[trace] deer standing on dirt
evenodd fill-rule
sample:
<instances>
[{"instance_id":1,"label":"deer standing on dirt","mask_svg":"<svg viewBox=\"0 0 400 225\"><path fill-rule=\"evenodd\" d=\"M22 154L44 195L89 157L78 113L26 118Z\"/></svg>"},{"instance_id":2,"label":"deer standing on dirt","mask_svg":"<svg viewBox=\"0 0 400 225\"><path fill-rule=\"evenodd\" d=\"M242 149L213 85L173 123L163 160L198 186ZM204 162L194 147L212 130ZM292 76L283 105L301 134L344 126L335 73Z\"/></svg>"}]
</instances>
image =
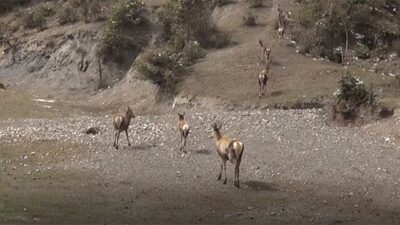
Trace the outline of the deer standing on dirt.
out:
<instances>
[{"instance_id":1,"label":"deer standing on dirt","mask_svg":"<svg viewBox=\"0 0 400 225\"><path fill-rule=\"evenodd\" d=\"M260 40L259 39L259 43L262 50L261 55L261 57L259 57L260 61L265 64L265 69L263 69L261 73L258 75L259 91L259 96L261 99L261 96L266 94L266 87L268 80L268 76L270 69L271 59L270 57L271 49L264 46L263 42Z\"/></svg>"},{"instance_id":2,"label":"deer standing on dirt","mask_svg":"<svg viewBox=\"0 0 400 225\"><path fill-rule=\"evenodd\" d=\"M244 149L244 145L241 141L232 139L226 136L223 136L220 131L222 126L222 122L218 126L216 122L212 126L214 133L216 146L217 148L217 152L222 162L220 172L218 176L219 181L222 177L222 171L224 168L224 180L223 184L227 184L226 169L226 162L229 161L235 166L234 171L235 176L234 181L234 185L239 188L240 187L239 180L239 167L241 162L242 156Z\"/></svg>"},{"instance_id":3,"label":"deer standing on dirt","mask_svg":"<svg viewBox=\"0 0 400 225\"><path fill-rule=\"evenodd\" d=\"M277 34L278 40L280 45L282 45L282 43L284 36L285 31L284 22L280 19L279 18L278 25Z\"/></svg>"},{"instance_id":4,"label":"deer standing on dirt","mask_svg":"<svg viewBox=\"0 0 400 225\"><path fill-rule=\"evenodd\" d=\"M187 121L185 121L184 117L185 113L178 113L179 118L178 125L178 131L179 133L181 146L180 147L180 151L183 151L185 154L186 152L186 143L187 139L190 129L190 127Z\"/></svg>"},{"instance_id":5,"label":"deer standing on dirt","mask_svg":"<svg viewBox=\"0 0 400 225\"><path fill-rule=\"evenodd\" d=\"M128 105L127 111L125 115L118 115L115 117L114 118L113 122L115 130L116 130L115 135L114 142L114 146L117 150L119 146L119 137L121 132L124 131L125 131L129 147L130 146L131 146L129 138L128 131L129 125L132 118L135 118L135 116L132 111L132 110Z\"/></svg>"},{"instance_id":6,"label":"deer standing on dirt","mask_svg":"<svg viewBox=\"0 0 400 225\"><path fill-rule=\"evenodd\" d=\"M278 25L277 34L279 42L280 45L283 39L287 24L292 21L290 18L290 12L282 10L280 7L280 5L279 4L277 8L278 14Z\"/></svg>"}]
</instances>

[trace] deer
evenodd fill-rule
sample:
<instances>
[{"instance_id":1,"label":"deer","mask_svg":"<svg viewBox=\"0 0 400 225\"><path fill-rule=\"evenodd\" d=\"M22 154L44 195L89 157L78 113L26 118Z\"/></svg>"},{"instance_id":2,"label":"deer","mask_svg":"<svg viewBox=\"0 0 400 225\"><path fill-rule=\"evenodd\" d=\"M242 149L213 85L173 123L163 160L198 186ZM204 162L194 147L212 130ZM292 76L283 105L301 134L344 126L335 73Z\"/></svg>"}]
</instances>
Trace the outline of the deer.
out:
<instances>
[{"instance_id":1,"label":"deer","mask_svg":"<svg viewBox=\"0 0 400 225\"><path fill-rule=\"evenodd\" d=\"M181 146L180 147L180 151L183 151L185 154L186 152L186 145L188 134L189 136L190 127L187 121L186 122L184 118L185 114L186 113L178 113L178 131L179 133Z\"/></svg>"},{"instance_id":2,"label":"deer","mask_svg":"<svg viewBox=\"0 0 400 225\"><path fill-rule=\"evenodd\" d=\"M264 46L263 42L260 40L259 39L259 43L262 50L261 53L261 57L259 57L259 60L263 63L265 64L265 69L263 69L261 73L258 75L259 91L259 97L261 98L262 95L265 95L266 91L266 87L268 80L268 76L270 69L271 59L270 57L271 49Z\"/></svg>"},{"instance_id":3,"label":"deer","mask_svg":"<svg viewBox=\"0 0 400 225\"><path fill-rule=\"evenodd\" d=\"M120 114L114 117L113 123L114 125L115 131L114 146L117 150L119 147L119 141L120 133L123 131L125 131L128 143L128 146L131 146L130 140L129 139L128 130L130 123L131 119L135 118L135 116L132 111L132 110L128 105L127 110L127 111L125 115Z\"/></svg>"},{"instance_id":4,"label":"deer","mask_svg":"<svg viewBox=\"0 0 400 225\"><path fill-rule=\"evenodd\" d=\"M279 20L279 26L277 32L278 40L280 45L282 44L283 36L284 38L285 28L283 24L283 21Z\"/></svg>"},{"instance_id":5,"label":"deer","mask_svg":"<svg viewBox=\"0 0 400 225\"><path fill-rule=\"evenodd\" d=\"M278 14L278 25L277 34L279 42L280 45L282 40L283 39L286 28L286 27L292 20L290 17L291 13L287 11L282 10L280 7L280 5L279 4L277 8Z\"/></svg>"},{"instance_id":6,"label":"deer","mask_svg":"<svg viewBox=\"0 0 400 225\"><path fill-rule=\"evenodd\" d=\"M217 148L217 153L221 160L221 167L220 172L217 179L221 181L222 175L222 170L224 170L224 179L223 184L227 184L226 169L226 162L229 161L235 166L234 171L235 176L234 179L234 185L238 188L240 188L239 175L240 172L239 169L241 162L242 157L244 150L244 144L240 141L235 139L231 139L230 137L221 135L221 130L223 123L218 124L214 123L212 126L214 133L216 146Z\"/></svg>"}]
</instances>

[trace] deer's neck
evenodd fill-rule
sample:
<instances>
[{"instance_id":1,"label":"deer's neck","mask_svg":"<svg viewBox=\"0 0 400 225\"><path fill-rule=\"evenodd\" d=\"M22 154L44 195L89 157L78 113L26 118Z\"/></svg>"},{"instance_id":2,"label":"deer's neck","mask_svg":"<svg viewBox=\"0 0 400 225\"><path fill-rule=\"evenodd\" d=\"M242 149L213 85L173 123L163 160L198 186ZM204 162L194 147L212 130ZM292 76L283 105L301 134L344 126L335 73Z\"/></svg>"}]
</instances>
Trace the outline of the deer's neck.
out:
<instances>
[{"instance_id":1,"label":"deer's neck","mask_svg":"<svg viewBox=\"0 0 400 225\"><path fill-rule=\"evenodd\" d=\"M222 137L222 136L220 132L214 132L215 136L215 138L218 142Z\"/></svg>"},{"instance_id":2,"label":"deer's neck","mask_svg":"<svg viewBox=\"0 0 400 225\"><path fill-rule=\"evenodd\" d=\"M131 120L131 116L127 115L125 116L125 120L127 124L128 125L129 125Z\"/></svg>"}]
</instances>

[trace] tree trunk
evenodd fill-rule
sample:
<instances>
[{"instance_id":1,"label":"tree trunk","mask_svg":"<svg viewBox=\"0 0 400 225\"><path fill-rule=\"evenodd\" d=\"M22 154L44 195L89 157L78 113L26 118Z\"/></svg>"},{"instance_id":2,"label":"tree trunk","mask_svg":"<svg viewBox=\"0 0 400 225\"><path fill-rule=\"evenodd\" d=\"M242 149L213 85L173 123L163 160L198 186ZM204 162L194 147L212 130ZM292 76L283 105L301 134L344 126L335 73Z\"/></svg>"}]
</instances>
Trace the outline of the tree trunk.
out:
<instances>
[{"instance_id":1,"label":"tree trunk","mask_svg":"<svg viewBox=\"0 0 400 225\"><path fill-rule=\"evenodd\" d=\"M348 57L347 59L348 50L349 40L349 36L347 26L345 19L342 18L342 21L344 25L346 37L345 50L345 51L342 63L344 65L348 64L347 63Z\"/></svg>"},{"instance_id":2,"label":"tree trunk","mask_svg":"<svg viewBox=\"0 0 400 225\"><path fill-rule=\"evenodd\" d=\"M99 56L98 60L99 74L99 84L98 89L101 89L103 87L102 74L101 62L101 58Z\"/></svg>"}]
</instances>

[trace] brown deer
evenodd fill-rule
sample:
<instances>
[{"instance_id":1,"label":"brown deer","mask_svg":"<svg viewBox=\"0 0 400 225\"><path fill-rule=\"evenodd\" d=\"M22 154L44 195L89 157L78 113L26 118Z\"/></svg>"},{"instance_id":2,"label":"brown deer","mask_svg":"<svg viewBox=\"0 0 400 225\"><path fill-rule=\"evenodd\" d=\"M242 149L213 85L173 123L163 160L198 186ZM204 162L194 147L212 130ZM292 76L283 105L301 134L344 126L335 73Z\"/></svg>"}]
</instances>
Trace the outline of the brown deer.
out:
<instances>
[{"instance_id":1,"label":"brown deer","mask_svg":"<svg viewBox=\"0 0 400 225\"><path fill-rule=\"evenodd\" d=\"M284 24L283 26L283 21L279 20L279 26L277 32L278 40L280 45L281 45L284 37L285 29Z\"/></svg>"},{"instance_id":2,"label":"brown deer","mask_svg":"<svg viewBox=\"0 0 400 225\"><path fill-rule=\"evenodd\" d=\"M125 115L119 115L115 116L113 121L114 127L116 131L114 141L114 146L117 150L119 146L119 137L121 132L124 131L125 131L129 147L130 146L131 146L129 138L128 131L129 125L132 118L135 118L135 116L132 111L132 110L128 105L127 111Z\"/></svg>"},{"instance_id":3,"label":"brown deer","mask_svg":"<svg viewBox=\"0 0 400 225\"><path fill-rule=\"evenodd\" d=\"M266 86L268 81L268 77L270 69L271 60L270 56L271 50L270 48L266 48L261 40L259 40L259 43L262 50L261 55L259 58L260 61L265 64L265 69L263 69L261 73L258 75L259 91L259 96L261 99L261 96L266 94Z\"/></svg>"},{"instance_id":4,"label":"brown deer","mask_svg":"<svg viewBox=\"0 0 400 225\"><path fill-rule=\"evenodd\" d=\"M239 169L244 149L244 145L241 141L232 139L226 136L223 136L220 131L222 126L222 122L218 126L216 122L212 126L214 133L216 146L217 148L217 152L222 162L220 172L218 176L219 181L222 177L222 171L224 168L224 180L223 184L227 184L226 169L226 162L229 161L235 166L234 171L235 176L234 179L234 185L239 188L240 187L239 178Z\"/></svg>"},{"instance_id":5,"label":"brown deer","mask_svg":"<svg viewBox=\"0 0 400 225\"><path fill-rule=\"evenodd\" d=\"M183 151L185 154L186 152L186 144L187 138L189 134L190 128L189 124L185 121L184 117L185 113L178 113L179 118L178 125L178 130L180 138L181 145L180 147L180 151Z\"/></svg>"}]
</instances>

